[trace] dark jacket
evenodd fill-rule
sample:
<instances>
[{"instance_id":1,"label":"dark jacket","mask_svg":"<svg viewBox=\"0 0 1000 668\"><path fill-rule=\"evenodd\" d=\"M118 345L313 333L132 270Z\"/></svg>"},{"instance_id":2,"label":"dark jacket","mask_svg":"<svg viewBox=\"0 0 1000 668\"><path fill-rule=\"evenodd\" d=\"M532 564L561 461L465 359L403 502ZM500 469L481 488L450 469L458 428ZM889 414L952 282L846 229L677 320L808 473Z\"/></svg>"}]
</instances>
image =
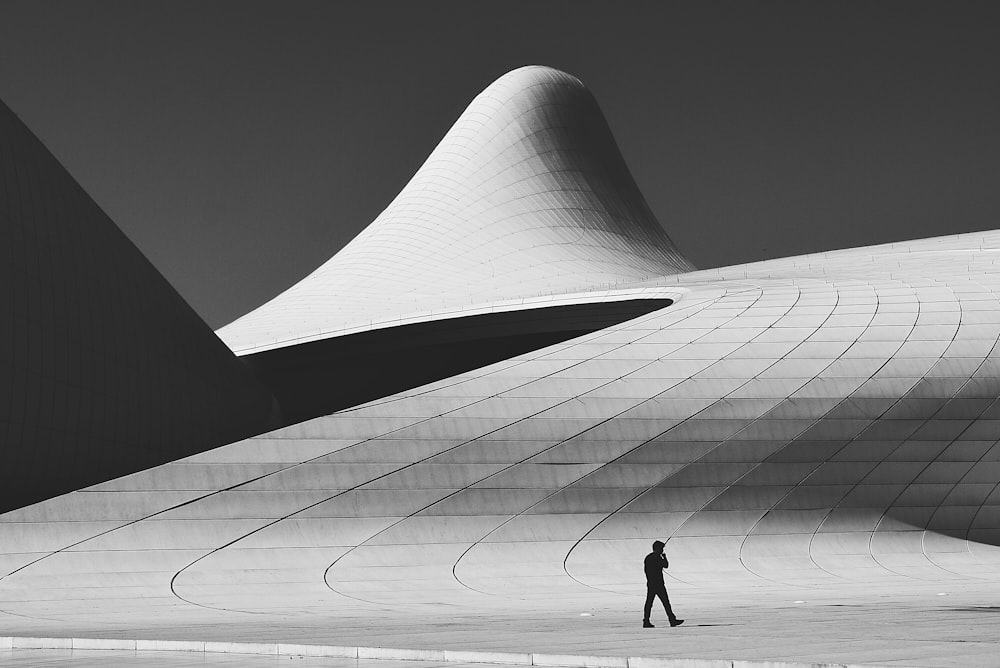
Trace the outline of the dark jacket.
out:
<instances>
[{"instance_id":1,"label":"dark jacket","mask_svg":"<svg viewBox=\"0 0 1000 668\"><path fill-rule=\"evenodd\" d=\"M664 586L663 569L668 568L668 561L663 553L652 552L644 558L644 569L648 587L659 587Z\"/></svg>"}]
</instances>

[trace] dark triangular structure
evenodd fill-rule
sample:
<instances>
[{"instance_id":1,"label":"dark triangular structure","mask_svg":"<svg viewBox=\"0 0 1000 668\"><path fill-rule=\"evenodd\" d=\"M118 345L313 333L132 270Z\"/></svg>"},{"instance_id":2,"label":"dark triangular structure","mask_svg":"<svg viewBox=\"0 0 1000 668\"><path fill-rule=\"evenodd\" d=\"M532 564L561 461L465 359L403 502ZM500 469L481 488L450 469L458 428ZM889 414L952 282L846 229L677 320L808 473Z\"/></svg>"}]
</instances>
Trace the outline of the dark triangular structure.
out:
<instances>
[{"instance_id":1,"label":"dark triangular structure","mask_svg":"<svg viewBox=\"0 0 1000 668\"><path fill-rule=\"evenodd\" d=\"M275 423L274 404L269 394L6 105L0 104L0 459L0 512L250 436Z\"/></svg>"}]
</instances>

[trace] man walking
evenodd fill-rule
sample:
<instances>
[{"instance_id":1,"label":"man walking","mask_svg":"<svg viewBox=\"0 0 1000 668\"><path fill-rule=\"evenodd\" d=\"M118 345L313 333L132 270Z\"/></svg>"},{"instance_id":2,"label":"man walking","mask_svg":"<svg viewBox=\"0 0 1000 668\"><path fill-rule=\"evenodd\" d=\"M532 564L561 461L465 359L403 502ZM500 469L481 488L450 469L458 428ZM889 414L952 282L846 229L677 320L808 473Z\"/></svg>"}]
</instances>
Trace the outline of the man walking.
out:
<instances>
[{"instance_id":1,"label":"man walking","mask_svg":"<svg viewBox=\"0 0 1000 668\"><path fill-rule=\"evenodd\" d=\"M646 556L644 562L644 568L647 584L647 593L644 610L643 628L655 628L650 621L650 616L654 599L657 595L662 602L670 623L671 627L679 626L685 621L676 617L672 610L664 583L663 572L669 565L663 550L666 544L658 540L652 543L653 552Z\"/></svg>"}]
</instances>

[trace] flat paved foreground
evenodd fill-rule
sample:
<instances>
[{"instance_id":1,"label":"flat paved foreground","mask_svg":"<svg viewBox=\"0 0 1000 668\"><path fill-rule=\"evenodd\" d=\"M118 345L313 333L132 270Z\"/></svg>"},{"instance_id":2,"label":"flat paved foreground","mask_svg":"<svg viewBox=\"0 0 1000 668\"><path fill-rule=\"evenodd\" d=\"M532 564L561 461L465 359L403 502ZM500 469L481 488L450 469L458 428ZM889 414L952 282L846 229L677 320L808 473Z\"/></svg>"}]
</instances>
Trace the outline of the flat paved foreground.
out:
<instances>
[{"instance_id":1,"label":"flat paved foreground","mask_svg":"<svg viewBox=\"0 0 1000 668\"><path fill-rule=\"evenodd\" d=\"M3 616L0 635L42 637L113 638L286 643L462 651L716 659L929 667L997 666L1000 661L1000 605L994 586L975 587L964 582L961 586L928 588L908 594L818 591L783 594L762 593L759 601L751 601L744 590L730 603L724 593L704 593L700 600L687 600L688 593L675 597L675 608L686 624L670 629L661 610L654 610L655 629L641 629L641 610L625 609L619 600L604 606L572 611L567 605L545 609L537 605L516 614L490 611L479 614L403 605L370 614L290 613L285 616L224 613L206 610L186 625L137 620L134 624L29 619ZM4 655L33 666L34 654L8 650ZM200 654L184 661L217 660ZM323 665L342 665L329 658Z\"/></svg>"},{"instance_id":2,"label":"flat paved foreground","mask_svg":"<svg viewBox=\"0 0 1000 668\"><path fill-rule=\"evenodd\" d=\"M25 668L42 668L68 666L75 668L100 668L107 666L126 668L158 668L162 667L179 668L190 666L230 666L244 668L267 668L277 666L292 666L299 668L414 668L413 661L398 661L343 659L320 657L259 656L239 654L177 652L168 651L136 652L105 650L9 650L0 652L0 663L15 665ZM455 663L419 662L420 668L457 668Z\"/></svg>"}]
</instances>

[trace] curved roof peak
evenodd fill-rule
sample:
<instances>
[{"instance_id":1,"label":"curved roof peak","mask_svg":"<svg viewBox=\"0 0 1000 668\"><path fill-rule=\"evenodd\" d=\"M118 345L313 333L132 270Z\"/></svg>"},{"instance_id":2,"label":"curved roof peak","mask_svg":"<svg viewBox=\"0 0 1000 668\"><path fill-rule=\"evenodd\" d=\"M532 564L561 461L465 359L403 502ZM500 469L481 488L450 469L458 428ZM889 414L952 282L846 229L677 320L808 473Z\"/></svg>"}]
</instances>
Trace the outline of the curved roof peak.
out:
<instances>
[{"instance_id":1,"label":"curved roof peak","mask_svg":"<svg viewBox=\"0 0 1000 668\"><path fill-rule=\"evenodd\" d=\"M489 86L486 90L503 82L516 82L521 85L531 85L537 83L548 83L555 81L565 85L575 85L583 89L587 88L580 79L568 73L546 65L525 65L509 71L502 75Z\"/></svg>"},{"instance_id":2,"label":"curved roof peak","mask_svg":"<svg viewBox=\"0 0 1000 668\"><path fill-rule=\"evenodd\" d=\"M693 269L659 225L631 176L595 99L576 77L545 66L527 66L504 74L475 98L391 204L349 244L310 275L269 302L220 330L219 334L236 352L248 352L332 336L367 322L373 326L415 314L445 311L531 296L569 293Z\"/></svg>"}]
</instances>

